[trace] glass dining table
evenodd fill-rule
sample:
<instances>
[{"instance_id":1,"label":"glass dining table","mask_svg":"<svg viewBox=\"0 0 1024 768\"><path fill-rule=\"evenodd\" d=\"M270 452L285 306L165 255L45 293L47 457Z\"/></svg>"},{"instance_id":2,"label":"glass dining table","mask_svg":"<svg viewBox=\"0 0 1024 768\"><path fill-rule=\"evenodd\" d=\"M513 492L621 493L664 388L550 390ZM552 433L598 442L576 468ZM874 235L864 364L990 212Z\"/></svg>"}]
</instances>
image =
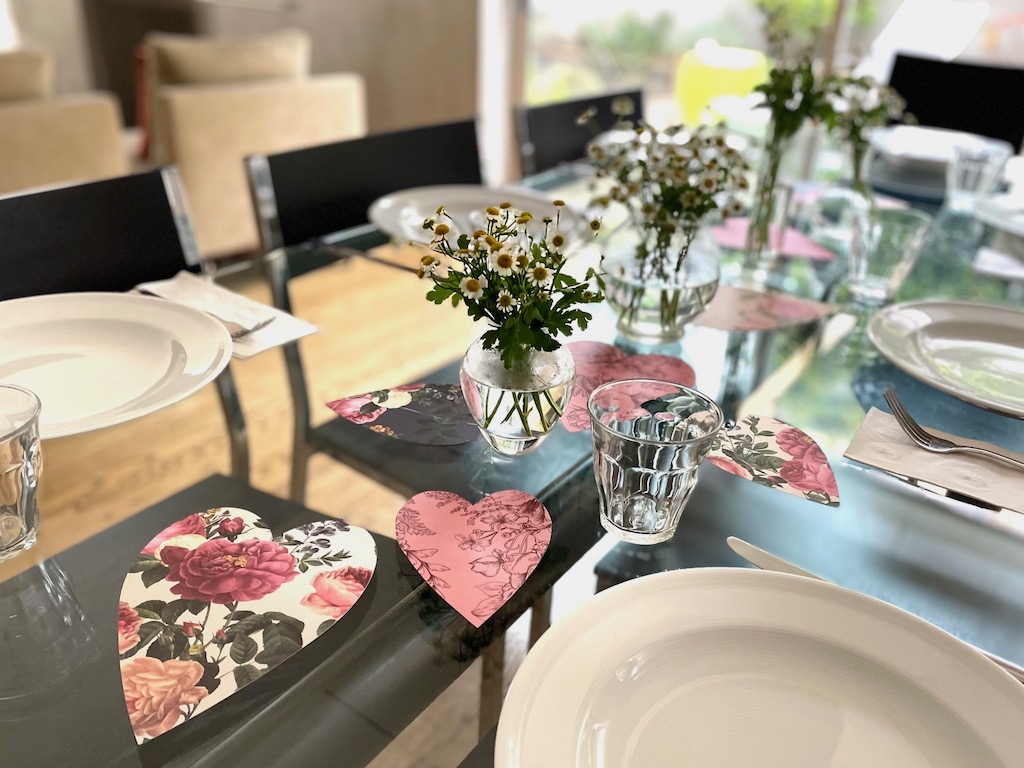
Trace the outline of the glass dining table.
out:
<instances>
[{"instance_id":1,"label":"glass dining table","mask_svg":"<svg viewBox=\"0 0 1024 768\"><path fill-rule=\"evenodd\" d=\"M524 491L541 499L553 521L551 543L536 570L496 615L476 629L427 586L391 537L374 535L379 563L364 595L334 628L244 689L175 729L137 746L125 709L114 637L121 583L127 567L155 531L179 518L182 507L235 506L257 511L275 532L324 516L221 476L212 477L0 584L0 752L4 766L192 766L259 765L362 766L372 760L537 601L559 588L562 577L603 539L588 433L556 429L535 452L513 459L496 457L481 438L460 446L414 446L339 419L331 427L340 441L337 458L405 495L442 489L472 500L506 488ZM770 415L798 426L816 439L832 462L841 496L839 508L821 506L705 467L674 538L658 545L605 544L595 572L599 588L655 572L680 568L747 565L725 543L735 535L848 588L888 601L991 653L1024 667L1024 517L937 492L841 458L870 406L883 407L882 394L891 383L927 425L1024 453L1022 421L971 405L903 374L875 352L864 331L872 310L844 305L833 318L771 331L723 331L693 325L678 344L656 349L691 363L698 388L716 400L730 419L752 413ZM896 299L936 298L1019 304L1015 285L973 271L970 248L944 240L940 231L927 248ZM818 298L841 266L791 262L774 279L785 290ZM602 314L584 337L616 342L613 318ZM457 384L458 360L420 381ZM533 185L552 190L578 178L548 174ZM489 765L492 732L474 753L474 765Z\"/></svg>"}]
</instances>

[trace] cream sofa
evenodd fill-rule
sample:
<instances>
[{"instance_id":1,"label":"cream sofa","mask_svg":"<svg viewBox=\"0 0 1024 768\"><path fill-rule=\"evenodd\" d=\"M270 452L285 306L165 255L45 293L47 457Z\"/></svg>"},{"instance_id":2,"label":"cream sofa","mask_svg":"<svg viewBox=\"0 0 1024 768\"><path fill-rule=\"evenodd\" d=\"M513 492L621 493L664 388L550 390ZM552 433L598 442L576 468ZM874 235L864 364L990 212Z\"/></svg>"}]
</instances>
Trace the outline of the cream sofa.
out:
<instances>
[{"instance_id":1,"label":"cream sofa","mask_svg":"<svg viewBox=\"0 0 1024 768\"><path fill-rule=\"evenodd\" d=\"M309 42L305 33L287 30L257 38L185 38L175 35L155 35L146 39L146 57L152 161L177 164L188 194L199 251L206 260L256 251L259 246L258 230L242 161L250 154L266 154L361 136L366 132L365 85L358 73L309 76Z\"/></svg>"},{"instance_id":2,"label":"cream sofa","mask_svg":"<svg viewBox=\"0 0 1024 768\"><path fill-rule=\"evenodd\" d=\"M111 93L98 92L53 97L53 66L49 56L40 51L24 49L0 53L0 194L63 183L97 180L129 173L129 160L122 141L123 124L119 105Z\"/></svg>"}]
</instances>

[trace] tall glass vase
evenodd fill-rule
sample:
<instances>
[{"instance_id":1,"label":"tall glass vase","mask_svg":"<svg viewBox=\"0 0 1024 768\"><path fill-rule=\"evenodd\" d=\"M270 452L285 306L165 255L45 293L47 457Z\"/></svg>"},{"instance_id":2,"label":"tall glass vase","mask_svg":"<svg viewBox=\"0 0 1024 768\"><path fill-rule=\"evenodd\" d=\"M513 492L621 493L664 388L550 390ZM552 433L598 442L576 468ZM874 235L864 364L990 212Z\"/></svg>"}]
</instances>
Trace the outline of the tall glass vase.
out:
<instances>
[{"instance_id":1,"label":"tall glass vase","mask_svg":"<svg viewBox=\"0 0 1024 768\"><path fill-rule=\"evenodd\" d=\"M792 141L791 137L779 138L773 122L770 127L756 183L752 207L749 218L744 251L743 267L747 277L762 283L771 272L778 258L781 235L785 226L791 192L790 188L780 182L780 170L783 159Z\"/></svg>"}]
</instances>

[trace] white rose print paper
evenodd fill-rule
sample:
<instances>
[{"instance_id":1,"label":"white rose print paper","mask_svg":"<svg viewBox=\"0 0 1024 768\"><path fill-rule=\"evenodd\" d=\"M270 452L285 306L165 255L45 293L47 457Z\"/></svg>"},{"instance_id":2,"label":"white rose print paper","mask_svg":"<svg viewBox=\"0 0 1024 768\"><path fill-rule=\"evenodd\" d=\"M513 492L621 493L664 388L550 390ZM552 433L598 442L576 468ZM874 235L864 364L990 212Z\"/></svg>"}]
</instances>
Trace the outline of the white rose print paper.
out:
<instances>
[{"instance_id":1,"label":"white rose print paper","mask_svg":"<svg viewBox=\"0 0 1024 768\"><path fill-rule=\"evenodd\" d=\"M377 561L375 541L367 531L336 520L318 521L294 528L276 539L256 514L236 508L217 508L182 519L163 530L146 546L130 568L121 590L117 634L123 690L130 721L138 743L154 738L220 702L309 644L349 611L371 580Z\"/></svg>"}]
</instances>

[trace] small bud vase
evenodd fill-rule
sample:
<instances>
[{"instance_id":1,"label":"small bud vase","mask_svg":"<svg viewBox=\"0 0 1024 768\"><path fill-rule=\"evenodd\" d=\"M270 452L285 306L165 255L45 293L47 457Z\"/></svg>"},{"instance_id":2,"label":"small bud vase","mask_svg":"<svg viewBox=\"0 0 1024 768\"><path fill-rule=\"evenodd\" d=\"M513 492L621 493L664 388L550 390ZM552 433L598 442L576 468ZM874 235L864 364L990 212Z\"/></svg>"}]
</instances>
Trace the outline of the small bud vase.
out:
<instances>
[{"instance_id":1,"label":"small bud vase","mask_svg":"<svg viewBox=\"0 0 1024 768\"><path fill-rule=\"evenodd\" d=\"M683 246L677 242L662 252L669 256L652 264L653 251L642 229L636 229L633 244L609 245L609 254L604 260L606 300L618 316L617 328L620 334L633 341L654 345L676 341L684 335L686 325L706 308L716 293L720 277L718 247L706 229L700 229L689 237L681 262L675 256ZM686 238L685 231L680 227L674 237Z\"/></svg>"},{"instance_id":2,"label":"small bud vase","mask_svg":"<svg viewBox=\"0 0 1024 768\"><path fill-rule=\"evenodd\" d=\"M470 412L487 442L496 453L506 456L518 456L535 448L557 424L571 396L575 379L575 363L569 350L564 345L553 351L527 350L525 356L506 368L497 347L486 349L480 339L472 344L464 357L460 373L460 384Z\"/></svg>"}]
</instances>

